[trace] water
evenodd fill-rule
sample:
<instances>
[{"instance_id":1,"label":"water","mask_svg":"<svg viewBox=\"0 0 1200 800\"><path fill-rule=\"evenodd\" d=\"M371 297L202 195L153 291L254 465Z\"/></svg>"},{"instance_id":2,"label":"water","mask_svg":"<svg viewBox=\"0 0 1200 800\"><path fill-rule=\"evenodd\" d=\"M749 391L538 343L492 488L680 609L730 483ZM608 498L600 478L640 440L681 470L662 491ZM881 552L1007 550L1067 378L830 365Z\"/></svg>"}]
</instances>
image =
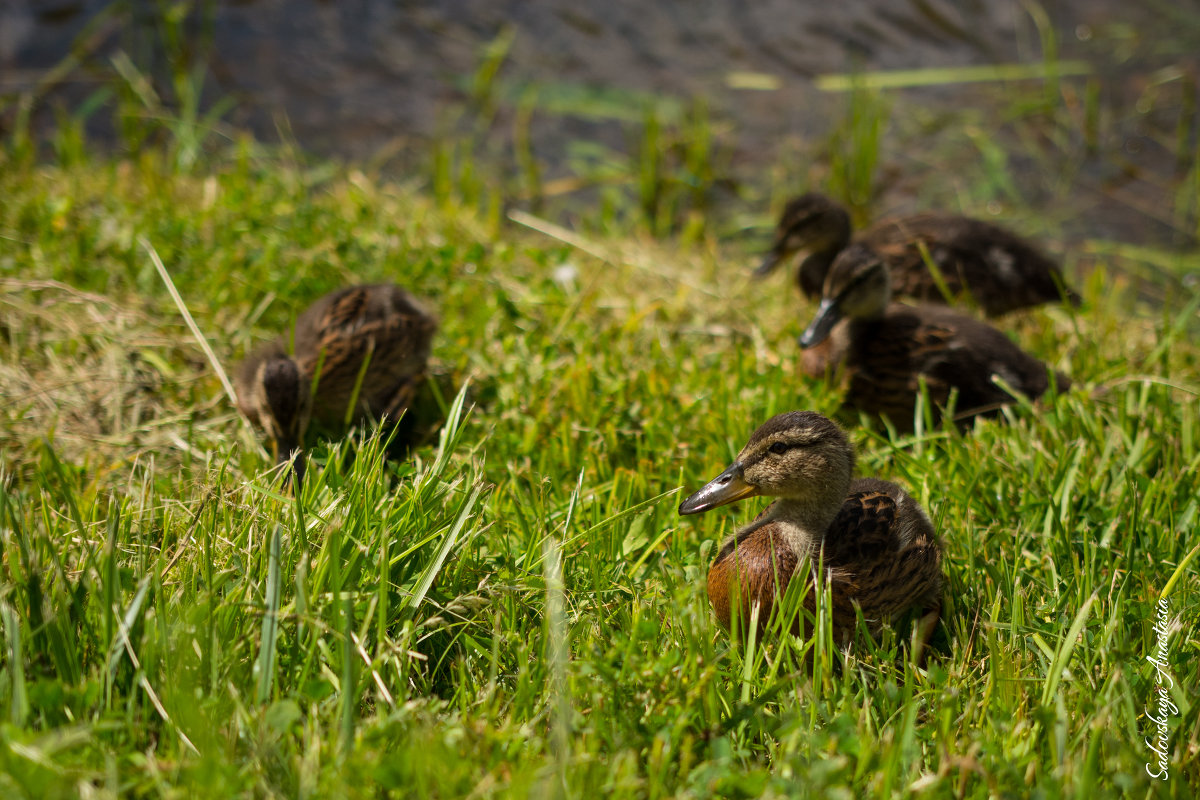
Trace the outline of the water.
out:
<instances>
[{"instance_id":1,"label":"water","mask_svg":"<svg viewBox=\"0 0 1200 800\"><path fill-rule=\"evenodd\" d=\"M645 98L658 98L663 108L688 109L693 97L706 97L735 181L752 183L786 151L779 143L825 137L845 98L815 89L813 77L833 73L1040 61L1043 45L1035 20L1043 7L1004 0L863 0L835 3L782 0L711 0L648 3L643 0L502 0L306 2L295 0L244 0L198 6L185 26L185 52L207 52L207 98L232 97L239 103L228 119L270 141L285 134L315 153L368 158L384 150L409 167L437 136L463 125L453 112L470 104L489 46L501 54L495 81L477 97L498 153L511 143L515 111L522 98L533 98L532 146L549 180L569 174L573 149L581 141L627 150ZM1096 71L1107 140L1072 173L1084 188L1061 191L1039 179L1044 165L1017 152L1008 165L1024 198L1036 206L1077 201L1087 214L1056 213L1069 236L1098 236L1177 247L1191 242L1195 216L1174 194L1192 163L1177 153L1194 153L1195 52L1200 51L1200 10L1196 6L1062 0L1043 8L1062 58L1086 58ZM47 92L35 118L43 128L53 123L53 104L74 107L91 93L117 48L151 69L166 96L171 57L154 3L131 3L129 13L112 13L111 3L85 0L28 3L0 0L0 84L8 94L37 85L82 40L85 57ZM993 97L985 86L968 84L906 90L889 95L893 115L951 113ZM954 197L901 180L885 186L877 205L895 210ZM910 127L903 154L885 153L887 169L911 173L910 148L921 149L923 138Z\"/></svg>"}]
</instances>

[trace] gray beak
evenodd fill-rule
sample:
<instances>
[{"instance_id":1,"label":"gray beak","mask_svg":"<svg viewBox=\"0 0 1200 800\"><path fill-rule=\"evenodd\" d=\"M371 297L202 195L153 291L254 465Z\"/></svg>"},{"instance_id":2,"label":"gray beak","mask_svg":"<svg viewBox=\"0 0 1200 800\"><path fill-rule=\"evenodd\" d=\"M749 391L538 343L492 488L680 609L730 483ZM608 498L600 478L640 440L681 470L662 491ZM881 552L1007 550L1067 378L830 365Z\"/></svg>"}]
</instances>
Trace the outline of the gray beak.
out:
<instances>
[{"instance_id":1,"label":"gray beak","mask_svg":"<svg viewBox=\"0 0 1200 800\"><path fill-rule=\"evenodd\" d=\"M842 313L834 300L823 299L812 322L798 340L801 349L807 349L821 343L827 339L836 323L842 319Z\"/></svg>"},{"instance_id":2,"label":"gray beak","mask_svg":"<svg viewBox=\"0 0 1200 800\"><path fill-rule=\"evenodd\" d=\"M294 474L297 485L302 483L306 468L306 460L304 450L295 440L289 437L280 441L272 440L272 446L277 464L283 464L293 459L292 469L289 473ZM285 477L285 482L289 479Z\"/></svg>"},{"instance_id":3,"label":"gray beak","mask_svg":"<svg viewBox=\"0 0 1200 800\"><path fill-rule=\"evenodd\" d=\"M745 482L742 463L736 461L722 473L681 503L679 510L680 515L698 514L741 499L759 494L758 489Z\"/></svg>"},{"instance_id":4,"label":"gray beak","mask_svg":"<svg viewBox=\"0 0 1200 800\"><path fill-rule=\"evenodd\" d=\"M785 254L778 248L774 248L767 255L753 273L753 277L760 278L766 276L775 270L785 259Z\"/></svg>"}]
</instances>

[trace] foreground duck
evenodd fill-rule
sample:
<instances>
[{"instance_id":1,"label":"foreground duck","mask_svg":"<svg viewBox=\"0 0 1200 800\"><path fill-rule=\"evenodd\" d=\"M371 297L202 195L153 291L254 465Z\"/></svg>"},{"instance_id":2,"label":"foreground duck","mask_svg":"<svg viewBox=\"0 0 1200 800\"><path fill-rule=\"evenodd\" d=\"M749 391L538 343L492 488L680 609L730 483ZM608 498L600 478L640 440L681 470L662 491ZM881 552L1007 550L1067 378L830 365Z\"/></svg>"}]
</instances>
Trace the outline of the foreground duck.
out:
<instances>
[{"instance_id":1,"label":"foreground duck","mask_svg":"<svg viewBox=\"0 0 1200 800\"><path fill-rule=\"evenodd\" d=\"M1079 296L1067 286L1058 265L1037 248L1007 229L982 221L957 215L925 214L878 222L860 234L856 241L874 250L890 270L895 294L927 302L944 303L951 297L967 294L991 317L1022 308L1064 300L1077 305ZM836 257L851 241L851 222L847 210L824 195L809 193L788 202L776 228L774 244L755 274L764 275L802 251L806 253L797 277L802 292L813 300L821 295L827 272ZM936 265L938 277L929 269L927 260ZM937 283L942 280L946 292Z\"/></svg>"},{"instance_id":2,"label":"foreground duck","mask_svg":"<svg viewBox=\"0 0 1200 800\"><path fill-rule=\"evenodd\" d=\"M883 261L871 248L856 243L842 252L829 270L817 315L798 341L803 349L815 348L829 340L821 359L828 367L842 366L848 377L847 405L853 409L888 417L899 429L910 429L922 381L937 412L948 405L952 392L957 392L955 420L964 421L993 412L1017 399L993 379L994 375L1017 392L1036 400L1051 386L1047 365L1022 350L1004 334L985 323L941 306L909 306L891 303L891 273ZM1068 390L1071 381L1061 373L1054 373L1058 390ZM806 370L815 371L817 365L806 363Z\"/></svg>"},{"instance_id":3,"label":"foreground duck","mask_svg":"<svg viewBox=\"0 0 1200 800\"><path fill-rule=\"evenodd\" d=\"M723 544L708 574L708 595L721 626L730 631L736 617L739 631L748 631L753 606L759 605L758 632L766 632L776 604L802 560L808 558L815 579L829 586L833 640L838 645L848 640L856 628L858 610L873 634L887 620L915 607L922 615L918 631L918 650L924 646L938 621L941 605L941 548L928 516L910 496L894 483L873 479L852 479L855 454L844 432L830 420L812 411L795 411L773 417L755 431L732 465L679 506L680 515L701 513L741 499L759 495L777 498L759 517ZM803 601L810 613L815 605L815 594L810 590ZM802 636L809 627L797 620L791 629Z\"/></svg>"},{"instance_id":4,"label":"foreground duck","mask_svg":"<svg viewBox=\"0 0 1200 800\"><path fill-rule=\"evenodd\" d=\"M277 462L284 462L299 452L307 426L314 421L324 428L338 430L363 417L396 419L412 401L424 372L438 320L400 286L384 284L349 287L323 296L297 318L294 329L252 353L238 368L236 382L239 410L271 438ZM302 454L296 455L296 476L302 479L304 464Z\"/></svg>"}]
</instances>

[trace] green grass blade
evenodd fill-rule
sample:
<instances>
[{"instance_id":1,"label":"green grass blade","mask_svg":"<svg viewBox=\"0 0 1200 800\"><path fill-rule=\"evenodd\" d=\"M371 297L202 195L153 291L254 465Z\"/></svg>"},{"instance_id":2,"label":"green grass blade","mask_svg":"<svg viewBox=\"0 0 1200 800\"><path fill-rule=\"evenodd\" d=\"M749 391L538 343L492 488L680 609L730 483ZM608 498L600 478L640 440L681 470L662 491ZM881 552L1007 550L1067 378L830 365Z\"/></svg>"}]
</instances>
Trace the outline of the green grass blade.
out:
<instances>
[{"instance_id":1,"label":"green grass blade","mask_svg":"<svg viewBox=\"0 0 1200 800\"><path fill-rule=\"evenodd\" d=\"M460 537L471 516L477 502L484 489L483 485L477 484L473 488L467 500L463 505L458 517L452 527L444 537L436 555L423 571L420 579L412 594L403 601L402 607L412 612L416 611L422 604L433 582L449 555L460 542Z\"/></svg>"},{"instance_id":2,"label":"green grass blade","mask_svg":"<svg viewBox=\"0 0 1200 800\"><path fill-rule=\"evenodd\" d=\"M257 679L257 700L260 705L267 703L271 697L276 655L276 646L279 624L279 612L281 581L281 570L280 566L281 554L282 526L276 524L270 537L268 568L261 628L259 653L254 669Z\"/></svg>"},{"instance_id":3,"label":"green grass blade","mask_svg":"<svg viewBox=\"0 0 1200 800\"><path fill-rule=\"evenodd\" d=\"M1057 694L1059 685L1072 655L1079 642L1079 638L1094 603L1099 595L1092 593L1077 612L1070 627L1055 653L1047 674L1042 695L1042 704L1048 704Z\"/></svg>"},{"instance_id":4,"label":"green grass blade","mask_svg":"<svg viewBox=\"0 0 1200 800\"><path fill-rule=\"evenodd\" d=\"M22 650L20 630L20 618L14 609L6 603L0 603L0 620L3 620L7 660L6 669L8 673L10 692L8 700L10 719L13 725L23 725L30 711L24 672L24 655Z\"/></svg>"}]
</instances>

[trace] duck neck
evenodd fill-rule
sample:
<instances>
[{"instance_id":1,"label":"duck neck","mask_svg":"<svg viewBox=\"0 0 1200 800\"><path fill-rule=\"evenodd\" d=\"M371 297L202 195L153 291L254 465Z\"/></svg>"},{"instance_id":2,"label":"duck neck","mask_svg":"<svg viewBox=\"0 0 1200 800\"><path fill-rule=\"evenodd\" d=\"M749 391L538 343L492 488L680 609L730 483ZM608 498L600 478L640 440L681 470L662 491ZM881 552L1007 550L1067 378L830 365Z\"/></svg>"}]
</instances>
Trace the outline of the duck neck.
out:
<instances>
[{"instance_id":1,"label":"duck neck","mask_svg":"<svg viewBox=\"0 0 1200 800\"><path fill-rule=\"evenodd\" d=\"M892 293L889 285L881 292L863 301L858 302L854 308L845 310L845 316L857 326L873 326L885 317L892 303Z\"/></svg>"},{"instance_id":2,"label":"duck neck","mask_svg":"<svg viewBox=\"0 0 1200 800\"><path fill-rule=\"evenodd\" d=\"M771 510L770 518L774 521L786 523L783 529L791 547L798 554L814 554L819 551L825 539L825 535L839 512L847 492L843 489L835 498L831 493L829 497L805 499L789 498L781 498L777 500Z\"/></svg>"}]
</instances>

